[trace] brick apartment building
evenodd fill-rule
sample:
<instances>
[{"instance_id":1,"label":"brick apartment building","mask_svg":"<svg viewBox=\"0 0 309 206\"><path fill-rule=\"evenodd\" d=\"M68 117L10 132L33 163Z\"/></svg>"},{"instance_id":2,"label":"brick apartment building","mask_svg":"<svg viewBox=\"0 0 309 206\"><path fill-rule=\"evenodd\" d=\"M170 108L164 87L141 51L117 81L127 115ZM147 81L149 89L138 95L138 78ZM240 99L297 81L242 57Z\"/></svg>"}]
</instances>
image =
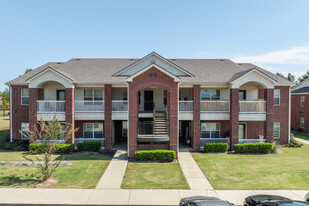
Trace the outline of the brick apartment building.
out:
<instances>
[{"instance_id":1,"label":"brick apartment building","mask_svg":"<svg viewBox=\"0 0 309 206\"><path fill-rule=\"evenodd\" d=\"M264 141L271 142L275 140L281 144L287 143L289 139L290 118L289 116L291 83L261 68L249 63L235 63L227 59L167 59L153 52L140 59L72 59L66 62L50 62L7 83L10 87L12 105L11 110L11 140L27 138L18 131L32 130L35 123L42 118L45 121L51 120L55 114L60 121L66 121L79 130L70 137L70 142L74 144L85 141L101 141L104 148L109 149L121 142L126 143L129 157L133 159L135 150L152 149L168 149L178 151L180 144L188 144L195 150L202 149L205 142L229 142L231 149L235 143L258 142Z\"/></svg>"},{"instance_id":2,"label":"brick apartment building","mask_svg":"<svg viewBox=\"0 0 309 206\"><path fill-rule=\"evenodd\" d=\"M307 79L292 89L291 98L291 126L293 131L309 132L309 79Z\"/></svg>"}]
</instances>

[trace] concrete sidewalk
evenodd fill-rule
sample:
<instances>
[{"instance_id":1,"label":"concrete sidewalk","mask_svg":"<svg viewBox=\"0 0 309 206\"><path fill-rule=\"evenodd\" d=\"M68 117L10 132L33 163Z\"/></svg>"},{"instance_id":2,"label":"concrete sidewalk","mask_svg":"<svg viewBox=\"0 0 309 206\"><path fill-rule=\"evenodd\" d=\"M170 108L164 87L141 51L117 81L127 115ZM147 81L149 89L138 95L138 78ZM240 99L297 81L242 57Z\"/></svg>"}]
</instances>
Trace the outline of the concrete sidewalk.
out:
<instances>
[{"instance_id":1,"label":"concrete sidewalk","mask_svg":"<svg viewBox=\"0 0 309 206\"><path fill-rule=\"evenodd\" d=\"M271 194L284 196L296 200L302 200L307 192L308 191L294 190L273 190L269 191L257 190L184 190L143 190L135 189L137 190L115 189L10 189L4 188L0 190L0 205L21 205L25 204L36 205L42 205L46 204L51 205L178 205L181 198L200 195L213 196L229 201L237 205L242 205L245 198L250 195L261 194Z\"/></svg>"},{"instance_id":2,"label":"concrete sidewalk","mask_svg":"<svg viewBox=\"0 0 309 206\"><path fill-rule=\"evenodd\" d=\"M182 169L184 175L189 185L191 190L201 190L205 189L212 190L214 189L208 180L204 175L192 156L190 152L186 149L180 149L178 156L179 163Z\"/></svg>"},{"instance_id":3,"label":"concrete sidewalk","mask_svg":"<svg viewBox=\"0 0 309 206\"><path fill-rule=\"evenodd\" d=\"M299 138L294 137L295 140L305 144L308 144L309 146L309 141L307 140L306 140Z\"/></svg>"}]
</instances>

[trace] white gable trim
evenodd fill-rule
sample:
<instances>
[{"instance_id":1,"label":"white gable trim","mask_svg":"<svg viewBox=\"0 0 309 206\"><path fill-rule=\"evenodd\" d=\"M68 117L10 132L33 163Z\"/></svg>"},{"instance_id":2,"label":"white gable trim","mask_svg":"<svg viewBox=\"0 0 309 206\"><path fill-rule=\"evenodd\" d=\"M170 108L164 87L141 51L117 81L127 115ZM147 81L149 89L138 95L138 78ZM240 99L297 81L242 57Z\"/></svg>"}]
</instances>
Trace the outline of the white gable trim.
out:
<instances>
[{"instance_id":1,"label":"white gable trim","mask_svg":"<svg viewBox=\"0 0 309 206\"><path fill-rule=\"evenodd\" d=\"M68 81L70 82L68 83L76 83L71 79L62 74L50 67L47 67L47 68L31 77L24 82L28 83L35 78L49 71L50 71L60 76Z\"/></svg>"},{"instance_id":2,"label":"white gable trim","mask_svg":"<svg viewBox=\"0 0 309 206\"><path fill-rule=\"evenodd\" d=\"M241 79L244 78L250 74L254 72L256 72L263 76L271 81L275 84L277 83L277 80L274 79L260 71L255 68L253 69L249 72L239 77L231 82L229 83L233 83L232 84Z\"/></svg>"},{"instance_id":3,"label":"white gable trim","mask_svg":"<svg viewBox=\"0 0 309 206\"><path fill-rule=\"evenodd\" d=\"M165 58L155 52L153 52L149 54L137 61L125 68L114 74L113 76L119 76L124 72L130 69L138 64L144 60L151 56L155 56L168 64L174 67L191 77L195 76L177 65L171 62Z\"/></svg>"},{"instance_id":4,"label":"white gable trim","mask_svg":"<svg viewBox=\"0 0 309 206\"><path fill-rule=\"evenodd\" d=\"M178 77L167 71L161 67L153 63L151 64L138 72L134 74L126 79L127 82L132 82L134 78L138 76L151 68L153 68L153 67L157 69L167 75L174 79L174 82L179 82L181 81Z\"/></svg>"}]
</instances>

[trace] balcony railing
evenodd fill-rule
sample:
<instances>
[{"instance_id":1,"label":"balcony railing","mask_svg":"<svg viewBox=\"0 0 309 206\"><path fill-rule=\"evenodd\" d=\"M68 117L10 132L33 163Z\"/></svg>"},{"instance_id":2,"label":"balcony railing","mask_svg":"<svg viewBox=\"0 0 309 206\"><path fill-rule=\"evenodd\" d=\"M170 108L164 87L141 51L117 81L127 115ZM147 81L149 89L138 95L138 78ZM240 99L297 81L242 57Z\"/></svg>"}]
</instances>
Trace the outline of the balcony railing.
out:
<instances>
[{"instance_id":1,"label":"balcony railing","mask_svg":"<svg viewBox=\"0 0 309 206\"><path fill-rule=\"evenodd\" d=\"M115 112L127 112L128 110L128 101L126 100L112 100L112 111Z\"/></svg>"},{"instance_id":2,"label":"balcony railing","mask_svg":"<svg viewBox=\"0 0 309 206\"><path fill-rule=\"evenodd\" d=\"M104 112L104 101L100 100L86 101L88 100L75 100L75 112Z\"/></svg>"},{"instance_id":3,"label":"balcony railing","mask_svg":"<svg viewBox=\"0 0 309 206\"><path fill-rule=\"evenodd\" d=\"M179 101L179 111L182 112L193 112L193 100L187 100L183 101Z\"/></svg>"},{"instance_id":4,"label":"balcony railing","mask_svg":"<svg viewBox=\"0 0 309 206\"><path fill-rule=\"evenodd\" d=\"M239 112L242 113L266 113L266 101L239 101Z\"/></svg>"},{"instance_id":5,"label":"balcony railing","mask_svg":"<svg viewBox=\"0 0 309 206\"><path fill-rule=\"evenodd\" d=\"M239 139L239 144L250 143L264 143L265 141L265 139Z\"/></svg>"},{"instance_id":6,"label":"balcony railing","mask_svg":"<svg viewBox=\"0 0 309 206\"><path fill-rule=\"evenodd\" d=\"M217 100L219 101L211 100L209 101L201 101L200 104L200 111L202 112L219 113L229 113L230 109L230 103L229 101Z\"/></svg>"},{"instance_id":7,"label":"balcony railing","mask_svg":"<svg viewBox=\"0 0 309 206\"><path fill-rule=\"evenodd\" d=\"M204 144L207 143L228 143L230 146L230 138L200 138L200 148L204 148Z\"/></svg>"},{"instance_id":8,"label":"balcony railing","mask_svg":"<svg viewBox=\"0 0 309 206\"><path fill-rule=\"evenodd\" d=\"M40 113L65 113L65 101L47 100L38 100L37 103L37 112Z\"/></svg>"}]
</instances>

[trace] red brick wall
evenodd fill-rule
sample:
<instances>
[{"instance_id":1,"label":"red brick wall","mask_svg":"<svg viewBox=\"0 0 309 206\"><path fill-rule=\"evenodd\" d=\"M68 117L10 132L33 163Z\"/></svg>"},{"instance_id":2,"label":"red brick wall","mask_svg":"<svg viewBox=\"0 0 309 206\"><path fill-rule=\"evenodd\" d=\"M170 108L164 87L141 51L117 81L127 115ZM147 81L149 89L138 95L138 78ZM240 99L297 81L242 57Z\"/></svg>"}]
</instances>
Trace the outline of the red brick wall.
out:
<instances>
[{"instance_id":1,"label":"red brick wall","mask_svg":"<svg viewBox=\"0 0 309 206\"><path fill-rule=\"evenodd\" d=\"M103 127L104 125L104 120L75 120L75 128L79 128L77 132L75 134L75 138L82 138L83 136L83 123L103 123Z\"/></svg>"},{"instance_id":2,"label":"red brick wall","mask_svg":"<svg viewBox=\"0 0 309 206\"><path fill-rule=\"evenodd\" d=\"M69 123L74 130L75 127L74 122L75 124L74 112L75 108L74 110L74 88L67 88L65 89L66 97L66 102L65 104L66 108L65 117L66 123ZM70 136L68 142L72 142L70 143L74 144L74 141L75 133L72 133L71 138Z\"/></svg>"},{"instance_id":3,"label":"red brick wall","mask_svg":"<svg viewBox=\"0 0 309 206\"><path fill-rule=\"evenodd\" d=\"M231 138L232 148L233 150L233 145L238 143L239 134L238 130L239 120L239 89L230 89L230 128L230 134Z\"/></svg>"},{"instance_id":4,"label":"red brick wall","mask_svg":"<svg viewBox=\"0 0 309 206\"><path fill-rule=\"evenodd\" d=\"M105 120L104 129L105 143L105 147L107 150L111 150L112 148L112 109L112 86L110 85L105 85L104 88L104 105L105 109L104 110Z\"/></svg>"},{"instance_id":5,"label":"red brick wall","mask_svg":"<svg viewBox=\"0 0 309 206\"><path fill-rule=\"evenodd\" d=\"M259 135L261 135L265 137L264 132L264 121L248 121L246 122L239 122L242 123L246 123L247 127L247 139L258 139L259 137Z\"/></svg>"},{"instance_id":6,"label":"red brick wall","mask_svg":"<svg viewBox=\"0 0 309 206\"><path fill-rule=\"evenodd\" d=\"M273 141L273 133L274 115L274 89L265 89L264 98L265 96L266 104L266 120L264 123L264 138L266 138L266 141L270 143L271 142Z\"/></svg>"},{"instance_id":7,"label":"red brick wall","mask_svg":"<svg viewBox=\"0 0 309 206\"><path fill-rule=\"evenodd\" d=\"M200 85L194 85L193 88L193 125L192 130L193 128L192 135L193 133L192 140L192 145L194 150L199 150L200 148L200 138L201 134L200 119L200 96L201 90Z\"/></svg>"},{"instance_id":8,"label":"red brick wall","mask_svg":"<svg viewBox=\"0 0 309 206\"><path fill-rule=\"evenodd\" d=\"M21 138L21 136L19 130L21 130L21 123L29 123L29 106L25 106L21 105L21 89L24 88L28 88L28 86L14 86L13 84L12 89L12 135L13 139L18 140L22 139Z\"/></svg>"},{"instance_id":9,"label":"red brick wall","mask_svg":"<svg viewBox=\"0 0 309 206\"><path fill-rule=\"evenodd\" d=\"M289 87L285 86L281 86L277 87L276 85L275 89L280 89L280 106L274 106L274 122L280 122L280 139L278 140L276 140L278 144L284 144L288 142L288 132L290 128L288 128L289 124Z\"/></svg>"},{"instance_id":10,"label":"red brick wall","mask_svg":"<svg viewBox=\"0 0 309 206\"><path fill-rule=\"evenodd\" d=\"M134 152L137 150L137 132L138 110L138 91L150 87L156 87L164 89L168 91L168 99L169 117L168 115L170 126L170 140L169 149L177 151L178 145L178 83L174 82L173 78L172 78L160 71L155 68L151 68L133 79L133 81L129 83L129 158L135 158ZM156 74L156 77L151 76L150 74Z\"/></svg>"},{"instance_id":11,"label":"red brick wall","mask_svg":"<svg viewBox=\"0 0 309 206\"><path fill-rule=\"evenodd\" d=\"M304 117L305 123L303 130L302 128L301 130L305 132L309 132L308 130L309 124L308 126L309 116L309 94L293 94L291 97L291 128L296 129L300 129L300 121L301 117ZM305 103L304 107L301 107L301 96L305 96Z\"/></svg>"}]
</instances>

